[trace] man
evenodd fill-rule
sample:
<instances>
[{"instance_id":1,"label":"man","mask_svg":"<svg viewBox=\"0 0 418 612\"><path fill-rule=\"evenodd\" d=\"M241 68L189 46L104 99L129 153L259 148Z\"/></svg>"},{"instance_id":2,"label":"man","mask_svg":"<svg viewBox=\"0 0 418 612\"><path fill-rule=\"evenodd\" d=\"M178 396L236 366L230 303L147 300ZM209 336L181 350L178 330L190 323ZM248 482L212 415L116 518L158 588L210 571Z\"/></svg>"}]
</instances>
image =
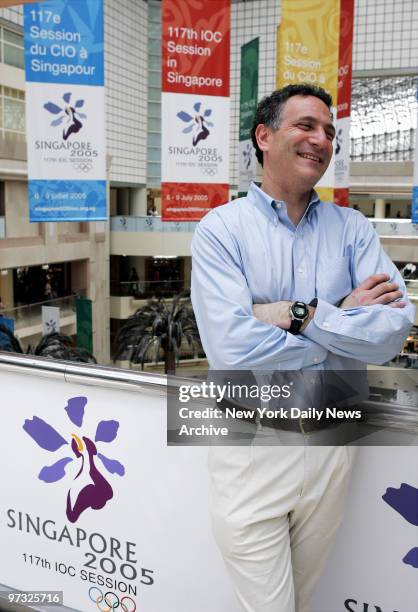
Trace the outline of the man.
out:
<instances>
[{"instance_id":1,"label":"man","mask_svg":"<svg viewBox=\"0 0 418 612\"><path fill-rule=\"evenodd\" d=\"M192 300L200 334L212 370L347 370L364 369L367 363L383 364L398 353L413 321L414 309L408 301L401 275L380 247L379 239L368 220L359 212L320 201L313 188L327 168L332 156L335 131L330 112L331 98L323 89L304 85L290 85L260 101L251 133L257 156L264 169L261 187L252 184L246 197L213 210L199 224L193 240ZM213 447L210 460L213 528L243 610L251 612L307 612L314 589L341 518L351 461L346 447L311 447L303 421L295 422L305 446Z\"/></svg>"}]
</instances>

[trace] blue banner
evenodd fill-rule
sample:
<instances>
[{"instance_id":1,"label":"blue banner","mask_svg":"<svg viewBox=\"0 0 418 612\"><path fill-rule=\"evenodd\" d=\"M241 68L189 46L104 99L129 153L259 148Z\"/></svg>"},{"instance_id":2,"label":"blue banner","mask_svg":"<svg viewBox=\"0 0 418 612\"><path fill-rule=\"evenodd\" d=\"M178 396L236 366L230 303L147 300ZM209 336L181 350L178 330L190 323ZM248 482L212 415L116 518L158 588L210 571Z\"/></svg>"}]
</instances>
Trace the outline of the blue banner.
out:
<instances>
[{"instance_id":1,"label":"blue banner","mask_svg":"<svg viewBox=\"0 0 418 612\"><path fill-rule=\"evenodd\" d=\"M103 0L48 0L24 5L25 68L26 72L26 116L28 152L29 194L30 221L95 221L107 219L106 204L106 163L104 97L104 45Z\"/></svg>"},{"instance_id":2,"label":"blue banner","mask_svg":"<svg viewBox=\"0 0 418 612\"><path fill-rule=\"evenodd\" d=\"M412 223L417 224L418 224L418 185L413 186L412 199Z\"/></svg>"},{"instance_id":3,"label":"blue banner","mask_svg":"<svg viewBox=\"0 0 418 612\"><path fill-rule=\"evenodd\" d=\"M413 224L418 224L418 123L417 126L416 133L415 156L414 168L413 185L412 197L411 214L411 219ZM416 96L418 102L418 90L417 88ZM417 120L418 118L418 107L417 109Z\"/></svg>"},{"instance_id":4,"label":"blue banner","mask_svg":"<svg viewBox=\"0 0 418 612\"><path fill-rule=\"evenodd\" d=\"M103 61L104 43L103 9L101 0L49 0L25 5L24 9L25 53L26 81L71 84L83 84L91 86L104 86L104 65Z\"/></svg>"},{"instance_id":5,"label":"blue banner","mask_svg":"<svg viewBox=\"0 0 418 612\"><path fill-rule=\"evenodd\" d=\"M106 220L106 181L59 181L31 180L29 186L29 198L31 203L31 218L32 222L41 221L65 221Z\"/></svg>"}]
</instances>

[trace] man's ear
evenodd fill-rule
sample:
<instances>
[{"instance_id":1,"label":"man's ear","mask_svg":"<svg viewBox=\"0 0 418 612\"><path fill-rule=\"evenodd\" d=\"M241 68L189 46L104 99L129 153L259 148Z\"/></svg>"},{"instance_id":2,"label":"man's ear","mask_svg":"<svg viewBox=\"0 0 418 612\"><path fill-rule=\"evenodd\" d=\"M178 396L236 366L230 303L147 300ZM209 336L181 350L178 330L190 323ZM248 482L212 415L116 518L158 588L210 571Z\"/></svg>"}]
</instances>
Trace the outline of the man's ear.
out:
<instances>
[{"instance_id":1,"label":"man's ear","mask_svg":"<svg viewBox=\"0 0 418 612\"><path fill-rule=\"evenodd\" d=\"M255 136L258 144L259 149L263 152L269 150L269 145L270 137L272 132L271 129L264 124L259 124L256 128L255 132Z\"/></svg>"}]
</instances>

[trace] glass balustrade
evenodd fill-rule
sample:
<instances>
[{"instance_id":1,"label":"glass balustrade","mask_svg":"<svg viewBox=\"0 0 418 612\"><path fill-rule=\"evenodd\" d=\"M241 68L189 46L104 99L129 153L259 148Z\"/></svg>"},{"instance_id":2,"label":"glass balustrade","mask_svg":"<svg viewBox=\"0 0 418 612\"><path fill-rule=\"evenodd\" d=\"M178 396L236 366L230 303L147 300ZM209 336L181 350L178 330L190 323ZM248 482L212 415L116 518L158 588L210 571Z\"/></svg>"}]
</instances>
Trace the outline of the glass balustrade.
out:
<instances>
[{"instance_id":1,"label":"glass balustrade","mask_svg":"<svg viewBox=\"0 0 418 612\"><path fill-rule=\"evenodd\" d=\"M47 306L58 307L60 310L60 319L70 316L75 315L76 311L76 298L75 294L70 296L62 297L41 302L32 304L19 306L11 309L4 309L0 311L0 323L1 321L1 316L14 319L15 323L15 331L26 327L30 327L42 324L42 307Z\"/></svg>"},{"instance_id":2,"label":"glass balustrade","mask_svg":"<svg viewBox=\"0 0 418 612\"><path fill-rule=\"evenodd\" d=\"M159 216L115 216L110 218L110 227L111 231L142 232L194 232L198 222L163 222Z\"/></svg>"}]
</instances>

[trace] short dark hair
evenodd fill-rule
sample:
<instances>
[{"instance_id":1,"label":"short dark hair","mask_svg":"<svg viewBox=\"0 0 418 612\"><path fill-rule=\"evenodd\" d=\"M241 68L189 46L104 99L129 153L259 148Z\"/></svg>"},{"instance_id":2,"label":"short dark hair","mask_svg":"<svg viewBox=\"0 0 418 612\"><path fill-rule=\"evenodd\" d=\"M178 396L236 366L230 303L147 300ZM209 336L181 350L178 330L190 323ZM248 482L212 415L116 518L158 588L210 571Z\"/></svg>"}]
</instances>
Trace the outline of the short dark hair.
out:
<instances>
[{"instance_id":1,"label":"short dark hair","mask_svg":"<svg viewBox=\"0 0 418 612\"><path fill-rule=\"evenodd\" d=\"M320 87L314 86L307 84L292 84L284 87L263 98L259 103L256 110L251 131L251 136L252 142L256 151L256 157L260 164L263 165L263 152L259 149L255 134L258 124L264 124L274 131L278 129L281 121L283 108L288 99L296 95L305 96L313 96L324 102L326 106L330 109L332 105L332 96Z\"/></svg>"}]
</instances>

